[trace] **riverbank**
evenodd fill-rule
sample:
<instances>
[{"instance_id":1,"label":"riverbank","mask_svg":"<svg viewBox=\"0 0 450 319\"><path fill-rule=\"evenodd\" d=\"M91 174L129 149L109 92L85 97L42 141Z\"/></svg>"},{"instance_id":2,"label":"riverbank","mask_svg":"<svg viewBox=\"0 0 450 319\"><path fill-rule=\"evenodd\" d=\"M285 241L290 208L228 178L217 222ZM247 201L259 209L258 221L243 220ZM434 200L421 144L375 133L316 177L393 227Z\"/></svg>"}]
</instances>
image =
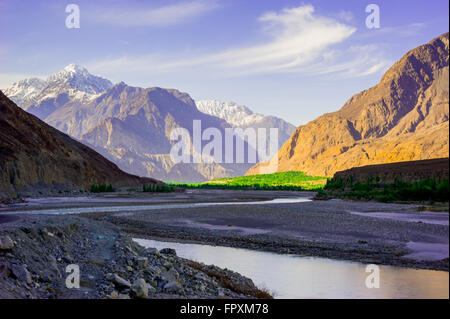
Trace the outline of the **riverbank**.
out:
<instances>
[{"instance_id":1,"label":"riverbank","mask_svg":"<svg viewBox=\"0 0 450 319\"><path fill-rule=\"evenodd\" d=\"M106 222L98 222L76 216L25 215L0 224L0 298L41 298L50 299L81 298L94 299L101 298L118 299L141 298L246 298L271 297L267 293L256 288L251 280L231 271L205 265L178 257L175 251L168 249L146 249L133 242L131 238L117 227ZM77 265L80 270L80 287L69 289L66 285L66 269L67 265Z\"/></svg>"}]
</instances>

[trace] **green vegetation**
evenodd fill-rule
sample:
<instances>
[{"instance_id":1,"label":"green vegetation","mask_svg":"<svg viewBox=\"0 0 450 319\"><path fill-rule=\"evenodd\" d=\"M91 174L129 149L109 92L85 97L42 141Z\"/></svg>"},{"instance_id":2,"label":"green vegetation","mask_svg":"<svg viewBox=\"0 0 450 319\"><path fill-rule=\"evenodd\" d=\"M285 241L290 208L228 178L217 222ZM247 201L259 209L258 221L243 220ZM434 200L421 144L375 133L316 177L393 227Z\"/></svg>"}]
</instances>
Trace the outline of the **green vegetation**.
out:
<instances>
[{"instance_id":1,"label":"green vegetation","mask_svg":"<svg viewBox=\"0 0 450 319\"><path fill-rule=\"evenodd\" d=\"M385 202L404 201L418 201L441 202L448 202L449 190L449 179L442 180L430 178L413 182L407 182L396 179L391 183L381 184L379 178L375 178L367 179L364 183L358 182L354 182L352 178L345 180L340 179L334 180L329 180L323 190L319 191L318 198L336 197L353 199L374 200Z\"/></svg>"},{"instance_id":2,"label":"green vegetation","mask_svg":"<svg viewBox=\"0 0 450 319\"><path fill-rule=\"evenodd\" d=\"M170 186L166 185L148 185L150 186L143 185L143 192L171 192L175 191L175 187Z\"/></svg>"},{"instance_id":3,"label":"green vegetation","mask_svg":"<svg viewBox=\"0 0 450 319\"><path fill-rule=\"evenodd\" d=\"M113 192L115 192L115 190L111 184L107 185L103 184L97 185L98 184L93 184L90 189L90 192L93 193Z\"/></svg>"},{"instance_id":4,"label":"green vegetation","mask_svg":"<svg viewBox=\"0 0 450 319\"><path fill-rule=\"evenodd\" d=\"M322 190L327 181L326 177L309 176L302 172L292 172L284 172L269 174L254 175L231 178L227 178L217 179L202 183L167 183L170 185L185 188L214 189L254 190L285 190L289 191Z\"/></svg>"}]
</instances>

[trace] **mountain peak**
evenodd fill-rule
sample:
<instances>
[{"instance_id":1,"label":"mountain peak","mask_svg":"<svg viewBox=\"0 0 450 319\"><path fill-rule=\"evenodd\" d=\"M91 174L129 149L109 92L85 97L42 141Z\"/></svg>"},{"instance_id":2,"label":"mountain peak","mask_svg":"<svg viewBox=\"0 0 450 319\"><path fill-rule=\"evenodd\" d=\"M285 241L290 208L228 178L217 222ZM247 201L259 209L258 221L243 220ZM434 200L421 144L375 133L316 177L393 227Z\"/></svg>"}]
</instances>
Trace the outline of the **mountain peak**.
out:
<instances>
[{"instance_id":1,"label":"mountain peak","mask_svg":"<svg viewBox=\"0 0 450 319\"><path fill-rule=\"evenodd\" d=\"M408 52L385 73L377 85L352 96L340 110L322 116L297 129L288 141L280 149L274 161L278 160L277 171L302 171L308 175L323 176L332 176L336 172L360 166L437 158L448 158L449 154L448 144L449 132L449 91L448 87L449 71L449 35L446 33L437 38ZM257 164L246 174L256 174L273 170L270 162Z\"/></svg>"},{"instance_id":2,"label":"mountain peak","mask_svg":"<svg viewBox=\"0 0 450 319\"><path fill-rule=\"evenodd\" d=\"M72 97L79 99L90 99L110 89L113 85L110 81L101 77L93 75L83 66L76 64L69 64L61 70L51 75L46 79L30 78L15 83L9 88L5 90L5 94L18 105L28 111L30 107L45 100L57 98L61 93L67 93ZM39 112L34 115L40 114Z\"/></svg>"},{"instance_id":3,"label":"mountain peak","mask_svg":"<svg viewBox=\"0 0 450 319\"><path fill-rule=\"evenodd\" d=\"M80 75L82 74L87 75L91 75L91 73L84 67L80 65L76 64L69 64L60 71L56 73L72 74L76 74Z\"/></svg>"},{"instance_id":4,"label":"mountain peak","mask_svg":"<svg viewBox=\"0 0 450 319\"><path fill-rule=\"evenodd\" d=\"M248 107L239 105L234 102L224 102L216 100L200 100L196 102L196 106L201 112L221 118L225 120L229 123L235 126L239 126L242 125L242 121L250 116L255 115Z\"/></svg>"},{"instance_id":5,"label":"mountain peak","mask_svg":"<svg viewBox=\"0 0 450 319\"><path fill-rule=\"evenodd\" d=\"M88 70L84 67L77 64L69 64L62 70L64 70L68 72L72 72L76 73L81 72L88 72Z\"/></svg>"}]
</instances>

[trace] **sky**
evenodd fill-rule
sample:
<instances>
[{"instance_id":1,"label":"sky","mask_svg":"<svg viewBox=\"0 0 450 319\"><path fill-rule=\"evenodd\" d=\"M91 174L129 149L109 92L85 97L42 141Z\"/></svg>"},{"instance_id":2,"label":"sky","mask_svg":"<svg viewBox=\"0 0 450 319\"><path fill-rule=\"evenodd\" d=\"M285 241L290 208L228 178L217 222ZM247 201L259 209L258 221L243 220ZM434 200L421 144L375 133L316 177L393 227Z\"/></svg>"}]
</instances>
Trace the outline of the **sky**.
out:
<instances>
[{"instance_id":1,"label":"sky","mask_svg":"<svg viewBox=\"0 0 450 319\"><path fill-rule=\"evenodd\" d=\"M210 99L235 102L250 107L254 112L281 117L295 125L302 125L325 113L338 110L352 95L376 85L385 71L409 50L427 42L449 30L449 0L396 0L382 1L344 0L338 1L256 0L98 0L94 1L28 0L16 1L0 0L0 88L7 88L14 82L31 76L46 77L72 63L83 65L92 73L106 78L115 83L122 81L133 86L174 88L190 94L195 100ZM66 28L68 14L65 7L70 4L76 4L80 11L80 28ZM379 9L379 28L367 28L366 19L373 12L365 12L368 4L376 4Z\"/></svg>"}]
</instances>

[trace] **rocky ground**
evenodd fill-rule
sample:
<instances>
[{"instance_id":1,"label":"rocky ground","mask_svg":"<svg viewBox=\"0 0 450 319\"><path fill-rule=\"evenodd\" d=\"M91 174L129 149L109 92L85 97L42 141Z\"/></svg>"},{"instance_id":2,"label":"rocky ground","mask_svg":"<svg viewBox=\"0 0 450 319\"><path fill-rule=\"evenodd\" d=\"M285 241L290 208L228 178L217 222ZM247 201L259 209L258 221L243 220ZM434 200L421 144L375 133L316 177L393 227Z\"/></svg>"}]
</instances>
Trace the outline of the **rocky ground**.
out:
<instances>
[{"instance_id":1,"label":"rocky ground","mask_svg":"<svg viewBox=\"0 0 450 319\"><path fill-rule=\"evenodd\" d=\"M388 204L373 202L357 202L338 200L320 201L306 200L313 197L314 193L261 191L190 190L184 193L160 194L101 194L93 196L28 199L26 203L14 203L0 209L0 298L241 298L270 297L267 293L256 288L250 279L230 271L180 258L171 250L146 249L134 243L130 237L146 238L166 241L189 242L329 258L424 269L449 270L448 252L434 251L435 247L448 247L449 239L448 212L428 212L419 205L407 204ZM81 289L67 289L65 282L67 276L66 267L71 264L79 265L81 272ZM65 215L48 215L49 210L102 207L102 212ZM292 203L262 203L257 201L279 198L291 199L301 197L307 201ZM190 204L229 201L232 205L194 206ZM422 256L433 255L433 259L418 259L410 256Z\"/></svg>"},{"instance_id":2,"label":"rocky ground","mask_svg":"<svg viewBox=\"0 0 450 319\"><path fill-rule=\"evenodd\" d=\"M448 254L437 260L418 260L407 257L412 252L408 247L408 243L418 243L448 245L449 241L448 212L436 213L419 212L421 206L413 204L387 204L383 203L334 200L296 203L249 205L235 205L176 209L172 208L149 211L121 213L97 213L83 215L89 218L107 221L118 226L124 231L138 237L244 248L282 253L287 253L357 261L365 263L373 263L423 269L449 270ZM234 197L237 191L215 191L209 190L209 194L216 192L222 196ZM290 197L309 195L308 194L291 192ZM379 216L397 217L393 219L373 217L374 212ZM276 192L258 192L270 196L276 196Z\"/></svg>"},{"instance_id":3,"label":"rocky ground","mask_svg":"<svg viewBox=\"0 0 450 319\"><path fill-rule=\"evenodd\" d=\"M136 244L117 227L105 222L97 222L74 216L47 216L39 215L17 220L9 220L0 227L0 298L110 298L114 299L143 298L242 298L271 297L264 292L257 289L251 280L233 272L183 259L176 256L176 252L170 249L146 249ZM78 265L80 270L80 288L66 288L66 279L73 270L65 268L72 264Z\"/></svg>"}]
</instances>

